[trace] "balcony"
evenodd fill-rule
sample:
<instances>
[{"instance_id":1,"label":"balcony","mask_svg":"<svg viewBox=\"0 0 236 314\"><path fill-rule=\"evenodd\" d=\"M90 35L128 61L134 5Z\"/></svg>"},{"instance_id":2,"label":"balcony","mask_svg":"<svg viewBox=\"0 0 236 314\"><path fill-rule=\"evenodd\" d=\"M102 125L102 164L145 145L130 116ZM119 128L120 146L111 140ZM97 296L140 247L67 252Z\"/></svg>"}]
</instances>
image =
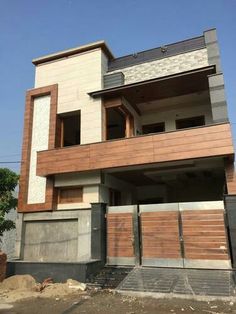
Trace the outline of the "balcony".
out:
<instances>
[{"instance_id":1,"label":"balcony","mask_svg":"<svg viewBox=\"0 0 236 314\"><path fill-rule=\"evenodd\" d=\"M43 151L37 153L37 176L46 176L65 173L84 171L105 169L129 166L151 164L163 162L200 158L221 156L223 157L233 155L234 153L230 124L228 123L222 123L169 132L145 135L96 143L59 148Z\"/></svg>"}]
</instances>

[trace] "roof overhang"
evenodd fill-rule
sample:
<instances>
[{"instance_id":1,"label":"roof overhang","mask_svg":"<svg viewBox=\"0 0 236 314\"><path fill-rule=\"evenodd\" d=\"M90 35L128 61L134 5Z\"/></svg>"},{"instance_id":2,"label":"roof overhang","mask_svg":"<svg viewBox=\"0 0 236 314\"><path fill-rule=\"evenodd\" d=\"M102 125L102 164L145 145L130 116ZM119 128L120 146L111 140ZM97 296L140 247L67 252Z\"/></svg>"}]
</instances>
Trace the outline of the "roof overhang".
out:
<instances>
[{"instance_id":1,"label":"roof overhang","mask_svg":"<svg viewBox=\"0 0 236 314\"><path fill-rule=\"evenodd\" d=\"M184 94L188 94L205 90L209 89L208 80L208 75L215 73L216 70L214 65L209 66L188 71L148 80L120 86L105 89L92 92L89 93L90 96L95 98L97 97L110 98L124 96L129 102L137 104L149 101L182 95Z\"/></svg>"},{"instance_id":2,"label":"roof overhang","mask_svg":"<svg viewBox=\"0 0 236 314\"><path fill-rule=\"evenodd\" d=\"M60 59L75 55L81 53L99 48L101 48L110 60L114 59L114 57L111 51L105 41L98 41L93 43L77 47L71 49L65 50L52 54L47 55L37 58L33 59L32 62L34 65L38 65L43 63Z\"/></svg>"}]
</instances>

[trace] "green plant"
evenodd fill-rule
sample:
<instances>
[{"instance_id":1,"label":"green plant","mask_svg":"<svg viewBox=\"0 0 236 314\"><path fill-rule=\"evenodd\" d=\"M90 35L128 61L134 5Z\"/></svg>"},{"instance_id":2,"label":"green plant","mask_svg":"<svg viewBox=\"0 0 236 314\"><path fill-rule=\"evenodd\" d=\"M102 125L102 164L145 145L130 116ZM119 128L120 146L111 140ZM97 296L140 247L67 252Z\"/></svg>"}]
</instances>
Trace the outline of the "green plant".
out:
<instances>
[{"instance_id":1,"label":"green plant","mask_svg":"<svg viewBox=\"0 0 236 314\"><path fill-rule=\"evenodd\" d=\"M0 236L1 238L4 232L4 231L8 231L14 228L15 228L15 223L11 220L6 218L6 214L9 213L10 210L14 208L15 209L17 205L17 200L14 196L13 193L18 183L19 177L17 174L9 169L5 168L0 168Z\"/></svg>"}]
</instances>

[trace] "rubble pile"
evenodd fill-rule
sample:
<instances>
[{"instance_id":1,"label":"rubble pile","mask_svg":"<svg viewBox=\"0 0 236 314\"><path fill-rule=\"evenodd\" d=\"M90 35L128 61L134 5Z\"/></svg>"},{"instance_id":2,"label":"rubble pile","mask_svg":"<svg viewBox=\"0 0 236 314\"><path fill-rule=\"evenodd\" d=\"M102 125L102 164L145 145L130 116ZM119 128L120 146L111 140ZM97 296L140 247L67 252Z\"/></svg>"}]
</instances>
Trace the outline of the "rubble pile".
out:
<instances>
[{"instance_id":1,"label":"rubble pile","mask_svg":"<svg viewBox=\"0 0 236 314\"><path fill-rule=\"evenodd\" d=\"M42 283L38 283L32 276L27 274L28 275L17 275L7 278L2 282L0 284L0 301L8 302L12 302L21 299L25 298L38 297L47 297L49 298L54 297L58 299L64 296L75 293L80 294L86 293L87 288L86 284L80 282L72 279L68 279L65 283L54 283L52 278L45 279Z\"/></svg>"}]
</instances>

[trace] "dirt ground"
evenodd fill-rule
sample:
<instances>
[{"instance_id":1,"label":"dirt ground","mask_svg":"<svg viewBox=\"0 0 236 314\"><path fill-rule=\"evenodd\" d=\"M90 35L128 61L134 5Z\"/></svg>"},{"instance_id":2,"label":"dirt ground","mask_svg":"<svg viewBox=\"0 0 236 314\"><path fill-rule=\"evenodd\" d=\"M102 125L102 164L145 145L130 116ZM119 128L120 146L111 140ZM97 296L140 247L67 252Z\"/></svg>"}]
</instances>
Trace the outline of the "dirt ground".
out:
<instances>
[{"instance_id":1,"label":"dirt ground","mask_svg":"<svg viewBox=\"0 0 236 314\"><path fill-rule=\"evenodd\" d=\"M55 314L92 314L96 313L107 314L158 314L165 314L169 313L177 314L182 313L187 314L191 313L202 314L208 313L209 314L236 313L236 305L229 301L210 301L212 302L181 299L176 298L168 299L161 299L141 297L127 296L112 292L105 291L91 292L92 291L82 294L78 292L58 298L53 297L47 298L39 296L18 301L11 303L14 306L10 309L0 310L0 313L13 314L48 314L46 313Z\"/></svg>"},{"instance_id":2,"label":"dirt ground","mask_svg":"<svg viewBox=\"0 0 236 314\"><path fill-rule=\"evenodd\" d=\"M200 314L217 314L236 313L236 300L219 301L210 301L205 296L204 301L200 301L173 297L164 298L160 295L154 294L149 298L145 294L131 295L120 294L113 290L101 290L94 288L85 287L85 285L74 280L69 279L66 283L53 283L48 279L41 284L36 282L34 278L29 275L19 275L10 277L3 281L0 285L0 314L83 314L94 314L98 313L105 314L168 314L177 314L181 313L188 314L193 313Z\"/></svg>"}]
</instances>

